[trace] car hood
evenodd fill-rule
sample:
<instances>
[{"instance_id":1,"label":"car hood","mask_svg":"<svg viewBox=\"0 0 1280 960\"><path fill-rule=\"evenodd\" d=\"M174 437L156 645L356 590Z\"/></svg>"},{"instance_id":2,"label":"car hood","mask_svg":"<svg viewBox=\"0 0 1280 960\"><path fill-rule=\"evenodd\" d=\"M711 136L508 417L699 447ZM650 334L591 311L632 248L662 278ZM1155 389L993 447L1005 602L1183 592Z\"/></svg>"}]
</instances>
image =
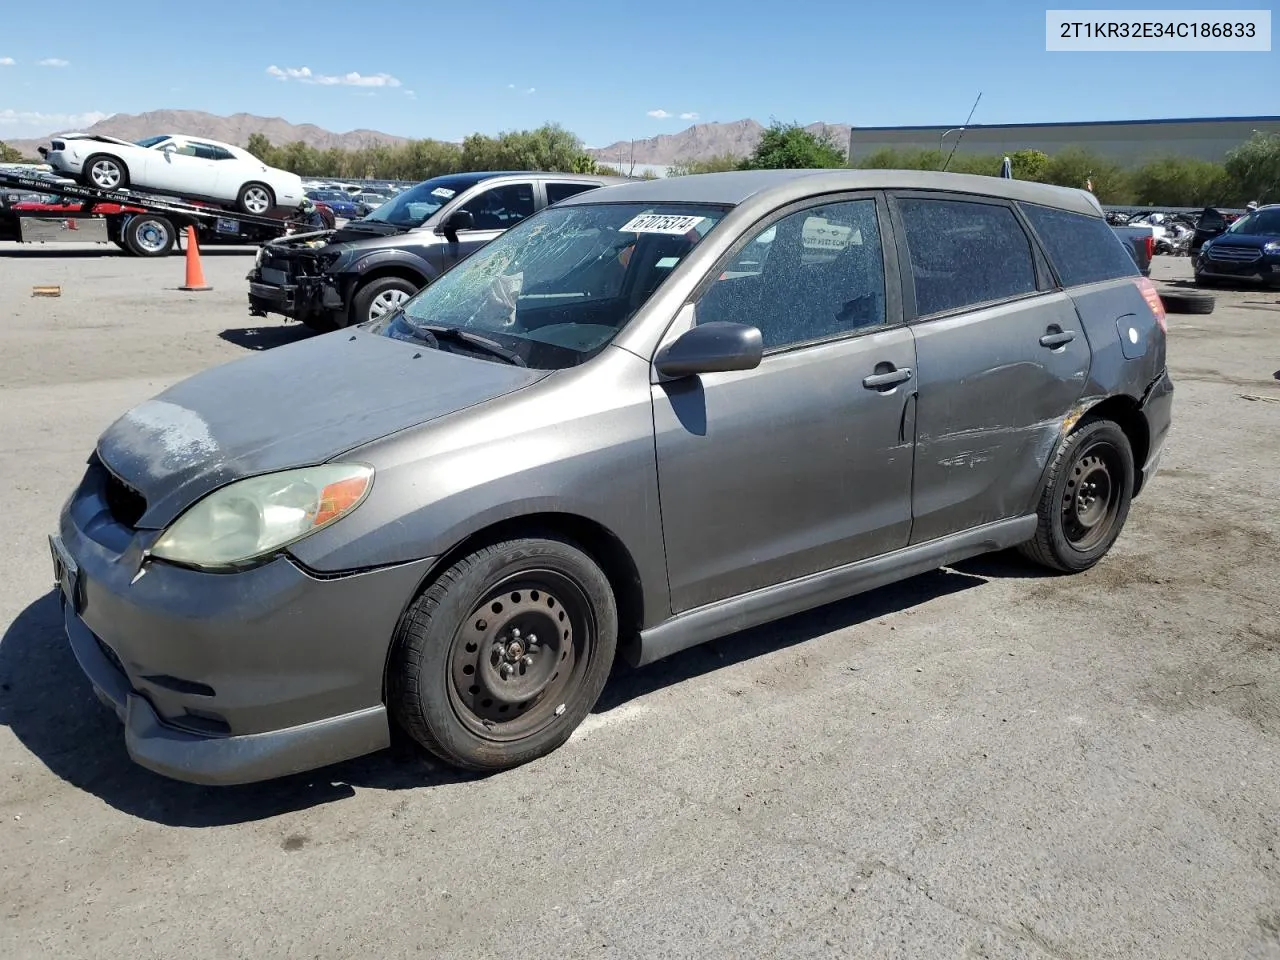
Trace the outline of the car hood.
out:
<instances>
[{"instance_id":1,"label":"car hood","mask_svg":"<svg viewBox=\"0 0 1280 960\"><path fill-rule=\"evenodd\" d=\"M1212 238L1212 246L1220 245L1260 249L1268 243L1280 242L1280 237L1263 235L1222 233Z\"/></svg>"},{"instance_id":2,"label":"car hood","mask_svg":"<svg viewBox=\"0 0 1280 960\"><path fill-rule=\"evenodd\" d=\"M256 354L203 372L181 382L129 411L106 430L97 446L97 455L115 475L145 498L146 508L136 526L148 529L163 528L199 498L228 482L254 475L324 462L363 444L527 387L548 375L547 371L533 370L441 351L358 331L341 331Z\"/></svg>"}]
</instances>

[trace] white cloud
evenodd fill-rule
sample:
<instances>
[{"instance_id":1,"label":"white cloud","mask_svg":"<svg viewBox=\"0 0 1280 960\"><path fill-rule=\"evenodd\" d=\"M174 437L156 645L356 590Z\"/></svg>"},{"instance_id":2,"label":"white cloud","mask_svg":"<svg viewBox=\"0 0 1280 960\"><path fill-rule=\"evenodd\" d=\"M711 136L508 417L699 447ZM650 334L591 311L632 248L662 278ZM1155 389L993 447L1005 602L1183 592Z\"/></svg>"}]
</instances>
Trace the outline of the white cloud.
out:
<instances>
[{"instance_id":1,"label":"white cloud","mask_svg":"<svg viewBox=\"0 0 1280 960\"><path fill-rule=\"evenodd\" d=\"M55 132L70 131L81 131L106 118L111 114L95 111L75 114L61 113L49 113L30 111L16 111L12 109L2 109L0 113L0 131L3 135L0 139L15 139L38 138Z\"/></svg>"},{"instance_id":2,"label":"white cloud","mask_svg":"<svg viewBox=\"0 0 1280 960\"><path fill-rule=\"evenodd\" d=\"M516 89L516 85L512 83L507 84L508 88L513 90Z\"/></svg>"},{"instance_id":3,"label":"white cloud","mask_svg":"<svg viewBox=\"0 0 1280 960\"><path fill-rule=\"evenodd\" d=\"M396 88L401 86L401 81L390 74L384 73L365 75L353 71L340 75L331 75L317 74L305 66L297 68L289 67L282 68L273 64L266 69L267 74L281 81L297 80L301 83L328 86L351 86L367 88Z\"/></svg>"},{"instance_id":4,"label":"white cloud","mask_svg":"<svg viewBox=\"0 0 1280 960\"><path fill-rule=\"evenodd\" d=\"M53 67L64 67L69 66L69 61L58 58L46 58L38 62L38 66Z\"/></svg>"},{"instance_id":5,"label":"white cloud","mask_svg":"<svg viewBox=\"0 0 1280 960\"><path fill-rule=\"evenodd\" d=\"M527 88L524 91L525 94L532 94L536 92L536 88L532 87Z\"/></svg>"},{"instance_id":6,"label":"white cloud","mask_svg":"<svg viewBox=\"0 0 1280 960\"><path fill-rule=\"evenodd\" d=\"M13 58L9 57L0 57L0 66L14 66L16 62Z\"/></svg>"},{"instance_id":7,"label":"white cloud","mask_svg":"<svg viewBox=\"0 0 1280 960\"><path fill-rule=\"evenodd\" d=\"M405 90L404 92L406 96L410 99L416 99L416 92L413 90Z\"/></svg>"},{"instance_id":8,"label":"white cloud","mask_svg":"<svg viewBox=\"0 0 1280 960\"><path fill-rule=\"evenodd\" d=\"M647 111L647 115L652 118L659 119L665 119L673 116L668 111L661 109Z\"/></svg>"},{"instance_id":9,"label":"white cloud","mask_svg":"<svg viewBox=\"0 0 1280 960\"><path fill-rule=\"evenodd\" d=\"M680 118L686 120L699 120L699 113L695 112L685 112L680 114Z\"/></svg>"}]
</instances>

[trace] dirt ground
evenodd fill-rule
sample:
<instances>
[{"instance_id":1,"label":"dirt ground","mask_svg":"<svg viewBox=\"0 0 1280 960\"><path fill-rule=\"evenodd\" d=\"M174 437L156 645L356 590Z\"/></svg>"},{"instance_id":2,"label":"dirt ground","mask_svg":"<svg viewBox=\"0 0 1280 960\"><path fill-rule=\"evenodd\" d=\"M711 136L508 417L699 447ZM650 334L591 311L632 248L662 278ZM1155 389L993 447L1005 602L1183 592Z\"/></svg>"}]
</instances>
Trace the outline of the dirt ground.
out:
<instances>
[{"instance_id":1,"label":"dirt ground","mask_svg":"<svg viewBox=\"0 0 1280 960\"><path fill-rule=\"evenodd\" d=\"M411 754L390 752L277 783L219 790L170 783L128 763L118 722L92 696L60 634L45 539L99 432L129 406L205 366L305 337L305 330L246 314L247 252L206 251L207 293L181 293L182 259L144 261L93 251L41 251L0 244L0 488L8 498L0 558L0 955L10 960L122 957L678 957L1075 958L1280 958L1280 408L1280 292L1221 292L1213 315L1169 317L1175 424L1160 475L1137 502L1113 555L1085 576L1051 578L1008 557L985 558L709 645L614 680L582 730L557 754L506 775L462 779ZM1189 274L1186 260L1158 260L1155 277L1173 283ZM61 285L60 298L32 297L38 284Z\"/></svg>"}]
</instances>

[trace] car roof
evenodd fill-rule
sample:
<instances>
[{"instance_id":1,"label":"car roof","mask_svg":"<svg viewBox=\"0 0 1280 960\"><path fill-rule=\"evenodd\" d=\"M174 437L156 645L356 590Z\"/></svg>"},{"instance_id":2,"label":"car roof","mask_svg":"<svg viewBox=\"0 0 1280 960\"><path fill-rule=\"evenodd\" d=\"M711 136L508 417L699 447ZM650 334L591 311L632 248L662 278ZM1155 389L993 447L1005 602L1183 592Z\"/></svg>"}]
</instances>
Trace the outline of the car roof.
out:
<instances>
[{"instance_id":1,"label":"car roof","mask_svg":"<svg viewBox=\"0 0 1280 960\"><path fill-rule=\"evenodd\" d=\"M1103 216L1102 207L1092 193L1084 190L997 177L915 170L808 169L744 171L688 175L640 181L628 181L600 192L580 194L560 202L559 206L629 202L652 203L693 203L739 206L751 199L763 206L777 206L825 193L874 189L940 190L1025 201L1093 216Z\"/></svg>"}]
</instances>

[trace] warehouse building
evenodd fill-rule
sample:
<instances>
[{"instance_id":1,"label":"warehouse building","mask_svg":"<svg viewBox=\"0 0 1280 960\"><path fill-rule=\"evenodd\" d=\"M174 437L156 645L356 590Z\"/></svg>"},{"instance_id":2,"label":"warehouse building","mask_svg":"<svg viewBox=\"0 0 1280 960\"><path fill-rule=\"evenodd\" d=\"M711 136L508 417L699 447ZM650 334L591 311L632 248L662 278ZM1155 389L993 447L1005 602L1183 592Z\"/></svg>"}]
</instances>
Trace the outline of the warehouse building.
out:
<instances>
[{"instance_id":1,"label":"warehouse building","mask_svg":"<svg viewBox=\"0 0 1280 960\"><path fill-rule=\"evenodd\" d=\"M1280 116L1262 117L1230 117L1032 124L972 124L965 127L927 126L879 127L854 127L850 134L850 156L856 160L881 149L955 151L959 154L1006 155L1020 149L1035 149L1051 155L1070 147L1082 148L1126 165L1137 165L1150 159L1173 155L1221 162L1229 151L1250 138L1254 131L1280 135Z\"/></svg>"}]
</instances>

